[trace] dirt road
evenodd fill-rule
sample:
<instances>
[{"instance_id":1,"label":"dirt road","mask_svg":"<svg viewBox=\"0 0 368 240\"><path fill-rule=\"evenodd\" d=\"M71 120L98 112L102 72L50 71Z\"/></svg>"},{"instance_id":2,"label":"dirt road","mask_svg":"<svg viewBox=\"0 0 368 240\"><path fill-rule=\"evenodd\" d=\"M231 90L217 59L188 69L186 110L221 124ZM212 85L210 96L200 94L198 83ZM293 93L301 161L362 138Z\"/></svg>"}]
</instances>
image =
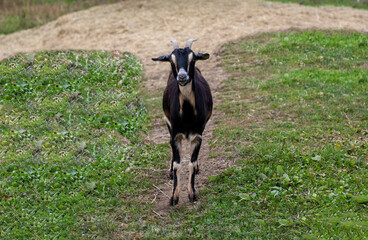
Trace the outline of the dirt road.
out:
<instances>
[{"instance_id":1,"label":"dirt road","mask_svg":"<svg viewBox=\"0 0 368 240\"><path fill-rule=\"evenodd\" d=\"M300 29L346 29L364 32L368 31L368 11L352 9L353 8L327 6L318 8L302 6L294 4L287 4L264 2L253 0L228 0L224 1L216 0L190 0L186 1L172 0L130 0L115 4L95 7L88 10L69 14L38 28L23 31L8 35L0 35L0 60L19 52L32 52L40 50L63 49L98 49L128 51L137 55L141 58L144 65L147 81L146 86L151 90L160 90L164 87L169 69L169 65L150 61L151 57L155 57L173 50L169 40L177 39L181 47L188 38L198 38L192 48L196 51L209 52L211 56L210 60L198 63L203 74L210 83L215 99L220 84L226 77L214 54L221 44L243 37L259 33L275 31L283 31L291 28ZM225 159L210 159L208 141L212 134L214 119L218 118L218 113L215 112L204 136L204 143L200 154L201 173L197 183L200 190L210 175L214 175L233 164ZM170 195L171 186L167 183L157 187L162 191L157 190L150 198L154 199L157 203L157 213L164 216L167 212L168 201L165 194ZM168 141L167 129L161 124L161 119L157 119L151 138L158 143ZM181 199L181 204L189 204L186 195L186 184L182 184L183 188ZM186 171L181 175L186 178Z\"/></svg>"}]
</instances>

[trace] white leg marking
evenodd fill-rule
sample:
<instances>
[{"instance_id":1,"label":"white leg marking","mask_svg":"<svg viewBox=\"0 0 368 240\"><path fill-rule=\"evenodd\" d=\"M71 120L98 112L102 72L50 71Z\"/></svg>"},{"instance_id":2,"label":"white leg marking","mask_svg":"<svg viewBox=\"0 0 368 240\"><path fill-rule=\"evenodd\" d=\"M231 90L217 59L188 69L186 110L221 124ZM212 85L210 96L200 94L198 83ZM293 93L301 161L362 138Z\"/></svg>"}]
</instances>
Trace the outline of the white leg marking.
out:
<instances>
[{"instance_id":1,"label":"white leg marking","mask_svg":"<svg viewBox=\"0 0 368 240\"><path fill-rule=\"evenodd\" d=\"M197 166L197 162L193 162L192 164L190 161L189 166L189 171L188 186L188 191L189 195L193 196L191 195L193 195L193 190L191 186L191 178L192 174L195 174L195 167Z\"/></svg>"},{"instance_id":2,"label":"white leg marking","mask_svg":"<svg viewBox=\"0 0 368 240\"><path fill-rule=\"evenodd\" d=\"M165 120L171 130L171 124L167 117L165 116L164 115Z\"/></svg>"},{"instance_id":3,"label":"white leg marking","mask_svg":"<svg viewBox=\"0 0 368 240\"><path fill-rule=\"evenodd\" d=\"M197 145L199 140L202 139L202 136L198 134L190 134L189 136L189 140L191 143L191 152L192 154L194 150Z\"/></svg>"},{"instance_id":4,"label":"white leg marking","mask_svg":"<svg viewBox=\"0 0 368 240\"><path fill-rule=\"evenodd\" d=\"M177 180L177 184L174 194L174 199L177 200L179 199L180 193L180 171L181 165L179 164L174 163L174 168L176 171Z\"/></svg>"},{"instance_id":5,"label":"white leg marking","mask_svg":"<svg viewBox=\"0 0 368 240\"><path fill-rule=\"evenodd\" d=\"M180 158L181 160L183 156L182 155L182 140L185 139L185 135L181 133L179 134L177 134L175 138L175 143L179 153Z\"/></svg>"},{"instance_id":6,"label":"white leg marking","mask_svg":"<svg viewBox=\"0 0 368 240\"><path fill-rule=\"evenodd\" d=\"M174 171L176 171L177 183L173 198L176 202L179 198L180 194L180 174L181 164L174 161L173 166ZM185 137L185 135L180 133L176 135L174 140L175 142L175 144L178 150L180 159L182 159L182 139L186 138Z\"/></svg>"},{"instance_id":7,"label":"white leg marking","mask_svg":"<svg viewBox=\"0 0 368 240\"><path fill-rule=\"evenodd\" d=\"M178 173L179 172L181 168L181 164L180 164L176 162L174 162L173 164L173 168L175 171L176 169Z\"/></svg>"},{"instance_id":8,"label":"white leg marking","mask_svg":"<svg viewBox=\"0 0 368 240\"><path fill-rule=\"evenodd\" d=\"M191 183L192 179L192 175L196 173L195 172L196 168L198 168L198 162L197 160L193 162L190 162L189 165L189 169L188 188L188 193L190 198L193 198L195 193L194 194L193 189ZM189 134L189 139L191 146L191 155L193 155L193 153L198 145L200 140L202 139L201 135L197 134L191 134L190 136Z\"/></svg>"}]
</instances>

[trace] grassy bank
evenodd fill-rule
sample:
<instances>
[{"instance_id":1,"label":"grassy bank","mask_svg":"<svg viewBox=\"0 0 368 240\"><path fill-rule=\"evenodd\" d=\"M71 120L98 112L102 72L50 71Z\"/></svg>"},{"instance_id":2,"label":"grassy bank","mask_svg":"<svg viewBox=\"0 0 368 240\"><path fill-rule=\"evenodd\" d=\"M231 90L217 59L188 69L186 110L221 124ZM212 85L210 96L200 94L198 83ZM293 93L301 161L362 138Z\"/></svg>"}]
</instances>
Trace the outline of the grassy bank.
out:
<instances>
[{"instance_id":1,"label":"grassy bank","mask_svg":"<svg viewBox=\"0 0 368 240\"><path fill-rule=\"evenodd\" d=\"M0 63L0 150L0 239L24 239L39 238L43 239L64 238L125 238L129 232L129 227L142 224L141 213L146 207L142 202L142 197L151 186L150 180L162 162L163 154L159 147L151 145L145 134L143 126L147 123L147 112L142 100L137 94L143 68L132 55L97 51L90 52L80 51L63 51L59 52L43 52L25 55L18 55Z\"/></svg>"},{"instance_id":2,"label":"grassy bank","mask_svg":"<svg viewBox=\"0 0 368 240\"><path fill-rule=\"evenodd\" d=\"M228 216L237 216L239 224L244 227L244 234L249 231L255 236L278 238L322 238L363 239L368 230L367 211L366 205L367 201L368 127L367 121L368 85L368 36L365 34L337 32L313 32L266 34L224 46L224 65L235 77L227 82L228 86L224 95L225 103L218 107L226 112L232 117L226 120L235 124L231 127L223 124L217 131L217 137L241 147L231 149L240 159L240 165L221 177L215 178L214 182L226 186L216 189L233 193L224 201L235 206L234 211L222 212ZM233 101L237 91L239 100ZM242 235L242 231L234 234Z\"/></svg>"},{"instance_id":3,"label":"grassy bank","mask_svg":"<svg viewBox=\"0 0 368 240\"><path fill-rule=\"evenodd\" d=\"M367 119L368 89L368 35L356 33L308 31L284 33L264 34L225 45L220 53L224 66L232 77L226 81L220 95L222 102L216 109L227 114L224 118L218 120L212 147L218 151L211 153L224 159L235 158L239 160L237 166L227 170L219 176L210 177L210 185L201 195L200 205L193 209L180 209L171 215L171 224L162 225L155 222L156 232L145 230L148 237L159 235L164 238L233 239L365 239L368 231L368 123Z\"/></svg>"},{"instance_id":4,"label":"grassy bank","mask_svg":"<svg viewBox=\"0 0 368 240\"><path fill-rule=\"evenodd\" d=\"M120 0L94 0L90 1L84 0L13 0L11 1L0 1L0 34L7 34L22 30L31 28L42 25L68 13L86 9L98 5L116 2Z\"/></svg>"},{"instance_id":5,"label":"grassy bank","mask_svg":"<svg viewBox=\"0 0 368 240\"><path fill-rule=\"evenodd\" d=\"M333 5L334 6L343 6L356 8L361 9L368 9L368 0L267 0L270 1L274 1L286 3L297 3L302 5L315 6Z\"/></svg>"}]
</instances>

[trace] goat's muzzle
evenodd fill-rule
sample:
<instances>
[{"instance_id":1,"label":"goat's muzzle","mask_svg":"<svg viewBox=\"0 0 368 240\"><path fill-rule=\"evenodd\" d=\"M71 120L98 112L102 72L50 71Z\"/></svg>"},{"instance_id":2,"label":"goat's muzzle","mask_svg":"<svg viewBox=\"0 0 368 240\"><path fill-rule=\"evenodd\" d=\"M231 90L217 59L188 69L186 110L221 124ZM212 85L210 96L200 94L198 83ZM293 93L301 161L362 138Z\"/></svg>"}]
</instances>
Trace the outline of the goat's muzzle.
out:
<instances>
[{"instance_id":1,"label":"goat's muzzle","mask_svg":"<svg viewBox=\"0 0 368 240\"><path fill-rule=\"evenodd\" d=\"M179 71L179 72L177 76L177 80L179 84L179 85L184 86L188 83L190 79L189 76L186 71L182 68Z\"/></svg>"}]
</instances>

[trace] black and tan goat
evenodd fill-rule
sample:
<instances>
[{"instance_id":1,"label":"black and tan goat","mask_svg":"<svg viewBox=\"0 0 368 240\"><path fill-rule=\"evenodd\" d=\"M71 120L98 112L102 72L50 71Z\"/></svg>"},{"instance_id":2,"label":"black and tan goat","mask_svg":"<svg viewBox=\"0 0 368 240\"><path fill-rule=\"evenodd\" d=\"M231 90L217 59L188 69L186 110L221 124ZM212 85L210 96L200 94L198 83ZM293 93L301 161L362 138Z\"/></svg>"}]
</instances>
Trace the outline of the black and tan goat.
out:
<instances>
[{"instance_id":1,"label":"black and tan goat","mask_svg":"<svg viewBox=\"0 0 368 240\"><path fill-rule=\"evenodd\" d=\"M195 39L189 39L184 48L179 48L175 40L171 41L174 47L173 53L163 55L157 58L151 58L155 61L159 61L170 62L172 68L163 97L163 108L171 138L170 143L172 150L172 154L170 168L170 176L174 181L172 195L170 201L170 205L174 206L179 202L180 183L180 173L182 150L182 139L188 139L191 144L191 157L189 165L188 198L192 202L198 200L198 195L195 189L195 174L199 174L198 161L198 156L202 141L202 134L209 119L212 113L213 103L210 88L199 69L195 67L196 60L205 60L209 58L209 53L192 52L191 46Z\"/></svg>"}]
</instances>

